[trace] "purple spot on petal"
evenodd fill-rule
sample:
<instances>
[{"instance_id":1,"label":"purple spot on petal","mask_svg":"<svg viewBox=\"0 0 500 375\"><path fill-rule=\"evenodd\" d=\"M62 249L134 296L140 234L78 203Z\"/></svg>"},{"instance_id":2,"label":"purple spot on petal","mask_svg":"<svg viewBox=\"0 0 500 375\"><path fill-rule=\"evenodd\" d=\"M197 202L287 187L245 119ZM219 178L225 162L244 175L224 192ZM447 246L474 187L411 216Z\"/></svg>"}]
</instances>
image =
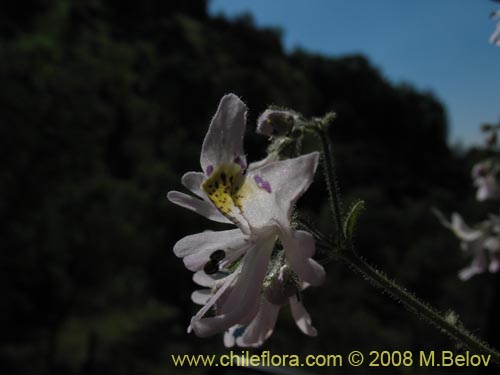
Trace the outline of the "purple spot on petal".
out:
<instances>
[{"instance_id":1,"label":"purple spot on petal","mask_svg":"<svg viewBox=\"0 0 500 375\"><path fill-rule=\"evenodd\" d=\"M258 187L270 193L272 192L271 187L268 181L263 180L261 176L257 175L255 175L254 178L254 180Z\"/></svg>"},{"instance_id":2,"label":"purple spot on petal","mask_svg":"<svg viewBox=\"0 0 500 375\"><path fill-rule=\"evenodd\" d=\"M261 184L261 188L262 188L268 192L269 193L271 193L271 187L268 181L263 181Z\"/></svg>"},{"instance_id":3,"label":"purple spot on petal","mask_svg":"<svg viewBox=\"0 0 500 375\"><path fill-rule=\"evenodd\" d=\"M234 162L238 164L242 169L243 170L247 169L246 168L246 164L243 161L239 156L236 156L236 159L235 157Z\"/></svg>"},{"instance_id":4,"label":"purple spot on petal","mask_svg":"<svg viewBox=\"0 0 500 375\"><path fill-rule=\"evenodd\" d=\"M207 177L208 176L210 176L213 171L213 169L214 169L212 165L209 165L206 170Z\"/></svg>"}]
</instances>

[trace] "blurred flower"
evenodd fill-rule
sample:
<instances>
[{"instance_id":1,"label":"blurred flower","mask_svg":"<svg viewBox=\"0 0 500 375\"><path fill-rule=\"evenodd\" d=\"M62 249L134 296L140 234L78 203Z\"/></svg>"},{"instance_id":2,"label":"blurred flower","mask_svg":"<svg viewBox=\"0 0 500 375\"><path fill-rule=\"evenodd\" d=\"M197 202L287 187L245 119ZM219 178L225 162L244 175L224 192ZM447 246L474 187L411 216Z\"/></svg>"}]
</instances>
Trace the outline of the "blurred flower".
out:
<instances>
[{"instance_id":1,"label":"blurred flower","mask_svg":"<svg viewBox=\"0 0 500 375\"><path fill-rule=\"evenodd\" d=\"M224 344L228 347L236 345L242 347L256 347L260 346L272 335L279 312L282 307L289 305L291 312L296 324L303 333L309 336L316 336L318 331L312 326L310 316L298 298L299 291L305 288L307 284L298 281L292 270L286 265L280 267L278 272L270 277L270 279L265 287L261 298L259 310L254 319L247 326L237 325L232 327L224 334Z\"/></svg>"},{"instance_id":2,"label":"blurred flower","mask_svg":"<svg viewBox=\"0 0 500 375\"><path fill-rule=\"evenodd\" d=\"M494 32L490 37L489 41L491 42L489 43L494 43L495 45L500 46L500 21L499 21L496 26L496 30ZM492 13L491 16L492 19L499 19L500 17L500 9Z\"/></svg>"},{"instance_id":3,"label":"blurred flower","mask_svg":"<svg viewBox=\"0 0 500 375\"><path fill-rule=\"evenodd\" d=\"M207 275L223 276L212 287L213 291L202 309L192 318L190 328L199 336L207 336L224 331L237 324L248 324L259 311L262 283L267 272L271 253L278 237L283 245L287 261L300 278L313 285L320 284L324 278L324 269L311 258L315 249L313 237L307 232L294 230L290 223L291 210L297 200L307 189L312 182L320 154L316 152L293 159L278 161L271 159L248 167L243 149L243 137L246 125L246 106L237 96L230 94L223 97L204 140L201 152L200 162L203 172L188 172L182 178L182 184L200 198L175 191L168 192L168 199L173 203L189 209L212 220L236 225L238 229L214 232L208 231L188 236L175 243L174 253L183 259L187 268L196 272L202 271ZM213 306L216 316L210 317L204 316Z\"/></svg>"},{"instance_id":4,"label":"blurred flower","mask_svg":"<svg viewBox=\"0 0 500 375\"><path fill-rule=\"evenodd\" d=\"M500 172L500 166L492 160L488 159L475 164L472 169L472 176L474 183L478 190L477 191L476 197L478 201L483 201L489 199L495 199L500 198L500 187L498 179Z\"/></svg>"},{"instance_id":5,"label":"blurred flower","mask_svg":"<svg viewBox=\"0 0 500 375\"><path fill-rule=\"evenodd\" d=\"M495 199L500 198L500 187L498 179L500 172L500 166L492 160L488 159L489 160L484 160L476 164L472 167L472 177L474 180L474 184L477 188L476 199L479 201L483 201L487 199Z\"/></svg>"},{"instance_id":6,"label":"blurred flower","mask_svg":"<svg viewBox=\"0 0 500 375\"><path fill-rule=\"evenodd\" d=\"M491 148L492 147L496 146L497 144L498 138L497 140L497 135L496 131L494 132L492 132L486 137L485 142L486 146Z\"/></svg>"},{"instance_id":7,"label":"blurred flower","mask_svg":"<svg viewBox=\"0 0 500 375\"><path fill-rule=\"evenodd\" d=\"M482 223L478 229L472 229L467 225L459 214L455 213L452 214L451 222L446 221L440 213L438 215L443 225L452 231L461 241L461 248L465 253L473 258L471 264L459 272L459 278L464 281L468 280L473 276L487 271L494 273L498 271L500 267L500 216L490 215L490 219Z\"/></svg>"}]
</instances>

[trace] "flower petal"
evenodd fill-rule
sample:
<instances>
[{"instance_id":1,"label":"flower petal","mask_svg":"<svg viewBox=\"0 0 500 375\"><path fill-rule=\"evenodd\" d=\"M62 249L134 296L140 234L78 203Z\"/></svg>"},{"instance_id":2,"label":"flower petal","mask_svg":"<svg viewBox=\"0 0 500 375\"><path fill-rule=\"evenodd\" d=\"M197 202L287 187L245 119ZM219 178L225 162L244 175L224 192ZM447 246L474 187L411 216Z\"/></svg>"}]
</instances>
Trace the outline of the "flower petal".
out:
<instances>
[{"instance_id":1,"label":"flower petal","mask_svg":"<svg viewBox=\"0 0 500 375\"><path fill-rule=\"evenodd\" d=\"M251 226L259 228L265 226L274 221L287 222L290 215L291 209L301 195L305 192L312 182L318 163L320 153L315 152L296 158L273 162L265 165L261 168L254 169L248 173L246 184L253 184L252 189L252 193L243 203L243 214Z\"/></svg>"},{"instance_id":2,"label":"flower petal","mask_svg":"<svg viewBox=\"0 0 500 375\"><path fill-rule=\"evenodd\" d=\"M469 250L474 253L474 257L470 265L460 271L458 275L461 280L465 281L469 279L474 275L482 273L486 271L488 267L488 263L486 255L482 248L482 243L475 243L474 249Z\"/></svg>"},{"instance_id":3,"label":"flower petal","mask_svg":"<svg viewBox=\"0 0 500 375\"><path fill-rule=\"evenodd\" d=\"M199 172L186 172L182 177L182 184L188 189L198 196L204 199L206 198L206 196L203 192L201 188L201 186L205 178L203 173Z\"/></svg>"},{"instance_id":4,"label":"flower petal","mask_svg":"<svg viewBox=\"0 0 500 375\"><path fill-rule=\"evenodd\" d=\"M488 268L490 273L494 273L498 271L500 268L500 261L496 255L493 255L490 260L490 263Z\"/></svg>"},{"instance_id":5,"label":"flower petal","mask_svg":"<svg viewBox=\"0 0 500 375\"><path fill-rule=\"evenodd\" d=\"M259 311L253 320L246 328L244 332L241 336L236 338L236 344L241 347L257 347L262 345L266 339L272 335L280 309L280 306L272 304L263 297Z\"/></svg>"},{"instance_id":6,"label":"flower petal","mask_svg":"<svg viewBox=\"0 0 500 375\"><path fill-rule=\"evenodd\" d=\"M243 148L243 138L246 126L246 117L247 107L235 94L227 94L221 100L219 106L215 115L211 122L209 129L205 137L202 147L200 162L203 171L208 175L211 169L222 164L234 163L237 157L242 163L246 163Z\"/></svg>"},{"instance_id":7,"label":"flower petal","mask_svg":"<svg viewBox=\"0 0 500 375\"><path fill-rule=\"evenodd\" d=\"M195 290L191 295L191 300L195 303L200 305L204 305L209 301L213 294L211 289L198 289L200 290Z\"/></svg>"},{"instance_id":8,"label":"flower petal","mask_svg":"<svg viewBox=\"0 0 500 375\"><path fill-rule=\"evenodd\" d=\"M302 304L298 301L296 296L292 296L289 300L290 300L290 306L292 314L296 323L296 324L303 333L309 336L317 336L317 330L312 326L312 322L310 316Z\"/></svg>"},{"instance_id":9,"label":"flower petal","mask_svg":"<svg viewBox=\"0 0 500 375\"><path fill-rule=\"evenodd\" d=\"M226 277L220 281L220 287L216 291L208 302L198 311L196 315L192 317L191 322L187 330L189 334L193 329L193 323L197 322L217 303L219 299L223 299L223 296L226 291L230 290L241 271L241 265L231 274Z\"/></svg>"},{"instance_id":10,"label":"flower petal","mask_svg":"<svg viewBox=\"0 0 500 375\"><path fill-rule=\"evenodd\" d=\"M488 250L492 253L499 252L500 248L500 239L497 237L493 236L489 236L484 239L483 247Z\"/></svg>"},{"instance_id":11,"label":"flower petal","mask_svg":"<svg viewBox=\"0 0 500 375\"><path fill-rule=\"evenodd\" d=\"M214 275L208 275L203 271L198 271L194 273L192 278L195 283L201 286L211 288L216 285L216 281L217 279L212 276Z\"/></svg>"},{"instance_id":12,"label":"flower petal","mask_svg":"<svg viewBox=\"0 0 500 375\"><path fill-rule=\"evenodd\" d=\"M213 221L224 223L231 223L229 219L224 216L210 203L191 196L177 191L170 191L167 195L167 197L171 202L184 208L186 208L199 214Z\"/></svg>"},{"instance_id":13,"label":"flower petal","mask_svg":"<svg viewBox=\"0 0 500 375\"><path fill-rule=\"evenodd\" d=\"M473 241L477 239L483 235L483 232L480 230L474 230L469 227L458 213L453 213L452 216L451 223L448 224L448 228L450 228L458 238L464 241Z\"/></svg>"},{"instance_id":14,"label":"flower petal","mask_svg":"<svg viewBox=\"0 0 500 375\"><path fill-rule=\"evenodd\" d=\"M485 177L480 177L475 180L475 184L478 189L476 195L476 199L479 201L485 201L485 200L498 198L498 186L493 176L487 176Z\"/></svg>"},{"instance_id":15,"label":"flower petal","mask_svg":"<svg viewBox=\"0 0 500 375\"><path fill-rule=\"evenodd\" d=\"M240 326L236 326L238 325L231 327L224 333L223 341L226 348L227 347L233 347L235 344L235 337L234 335L236 330L240 328Z\"/></svg>"},{"instance_id":16,"label":"flower petal","mask_svg":"<svg viewBox=\"0 0 500 375\"><path fill-rule=\"evenodd\" d=\"M173 250L176 256L183 258L184 263L187 268L192 271L198 271L202 269L210 259L210 256L217 250L223 250L225 254L224 261L234 261L249 245L246 238L239 229L223 231L207 231L184 237L176 243Z\"/></svg>"},{"instance_id":17,"label":"flower petal","mask_svg":"<svg viewBox=\"0 0 500 375\"><path fill-rule=\"evenodd\" d=\"M263 279L267 271L270 256L275 240L260 242L255 248L249 250L242 261L242 266L241 271L237 280L222 303L218 307L216 316L198 319L203 315L198 314L191 320L191 326L198 337L206 337L224 331L237 324L246 324L254 318L258 311L260 303L260 298Z\"/></svg>"},{"instance_id":18,"label":"flower petal","mask_svg":"<svg viewBox=\"0 0 500 375\"><path fill-rule=\"evenodd\" d=\"M280 161L279 160L279 156L275 153L271 153L265 158L261 160L256 162L250 163L247 169L247 172L249 172L263 167L274 162Z\"/></svg>"},{"instance_id":19,"label":"flower petal","mask_svg":"<svg viewBox=\"0 0 500 375\"><path fill-rule=\"evenodd\" d=\"M484 269L472 264L470 266L466 267L459 271L458 276L462 281L466 281L468 280L477 274L483 273Z\"/></svg>"},{"instance_id":20,"label":"flower petal","mask_svg":"<svg viewBox=\"0 0 500 375\"><path fill-rule=\"evenodd\" d=\"M325 271L322 266L311 258L315 251L315 244L313 236L307 232L299 230L300 231L291 231L280 236L285 251L287 262L300 279L314 286L320 285L325 280Z\"/></svg>"},{"instance_id":21,"label":"flower petal","mask_svg":"<svg viewBox=\"0 0 500 375\"><path fill-rule=\"evenodd\" d=\"M495 30L489 39L489 42L498 46L500 46L500 21L497 25Z\"/></svg>"}]
</instances>

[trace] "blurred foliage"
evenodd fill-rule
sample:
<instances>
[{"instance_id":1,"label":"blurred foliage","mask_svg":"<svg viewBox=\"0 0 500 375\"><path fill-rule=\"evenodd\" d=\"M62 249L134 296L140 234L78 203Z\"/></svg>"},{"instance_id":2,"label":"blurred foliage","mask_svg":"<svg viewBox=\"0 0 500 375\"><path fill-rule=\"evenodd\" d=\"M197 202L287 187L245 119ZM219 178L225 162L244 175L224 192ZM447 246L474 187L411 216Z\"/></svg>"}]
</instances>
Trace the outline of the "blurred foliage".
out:
<instances>
[{"instance_id":1,"label":"blurred foliage","mask_svg":"<svg viewBox=\"0 0 500 375\"><path fill-rule=\"evenodd\" d=\"M482 336L495 278L484 274L467 283L458 282L456 272L465 262L458 250L458 243L429 212L432 205L449 212L456 209L477 222L489 208L476 203L467 170L482 152L452 152L446 142L447 129L445 109L431 93L420 93L407 84L391 85L362 55L331 59L299 50L287 54L283 49L280 30L255 27L249 15L232 20L207 16L206 1L32 0L25 2L2 1L0 12L0 199L1 234L0 289L3 301L0 313L0 374L173 374L170 353L225 353L221 338L199 339L184 331L196 307L190 302L191 276L171 249L182 236L218 226L166 202L166 191L180 188L180 175L197 169L201 141L222 94L235 91L250 106L247 148L250 160L264 156L265 142L251 130L258 114L271 104L289 107L310 116L334 110L339 116L331 131L336 151L342 194L347 204L360 197L367 202L355 239L361 254L440 309L454 308L468 326ZM317 339L303 338L286 312L265 348L282 353L343 353L353 350L425 350L454 348L447 338L413 317L345 267L331 263L327 285L311 290L304 296L320 335ZM328 231L328 215L322 176L318 173L317 182L300 203L321 228Z\"/></svg>"}]
</instances>

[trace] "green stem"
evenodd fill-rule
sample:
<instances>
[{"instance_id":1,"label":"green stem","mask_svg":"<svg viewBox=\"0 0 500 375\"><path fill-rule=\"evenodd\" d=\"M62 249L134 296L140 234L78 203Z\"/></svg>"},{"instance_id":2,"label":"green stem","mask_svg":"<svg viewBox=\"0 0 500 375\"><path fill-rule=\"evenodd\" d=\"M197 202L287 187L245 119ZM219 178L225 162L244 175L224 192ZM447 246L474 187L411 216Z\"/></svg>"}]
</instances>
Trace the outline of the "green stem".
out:
<instances>
[{"instance_id":1,"label":"green stem","mask_svg":"<svg viewBox=\"0 0 500 375\"><path fill-rule=\"evenodd\" d=\"M334 118L328 115L314 128L321 141L322 155L332 214L337 226L339 244L329 241L327 237L315 230L311 232L318 238L324 241L330 246L332 259L337 258L348 264L353 269L378 287L389 293L392 297L401 302L410 310L444 332L450 337L476 353L490 356L495 363L500 364L500 353L491 348L465 329L456 319L447 319L392 280L388 278L382 273L371 266L364 260L356 254L349 237L347 239L343 229L342 216L338 194L331 143L328 137L326 123ZM309 231L315 228L308 228L308 223L301 222Z\"/></svg>"},{"instance_id":2,"label":"green stem","mask_svg":"<svg viewBox=\"0 0 500 375\"><path fill-rule=\"evenodd\" d=\"M395 282L389 279L380 272L371 266L354 252L351 250L342 252L339 255L342 260L363 276L404 304L412 311L434 325L442 330L453 339L467 347L475 353L490 355L492 359L495 363L500 364L500 353L487 346L486 344L480 341L458 323L455 324L446 320L443 316L422 302Z\"/></svg>"},{"instance_id":3,"label":"green stem","mask_svg":"<svg viewBox=\"0 0 500 375\"><path fill-rule=\"evenodd\" d=\"M319 135L321 142L322 153L324 165L324 169L332 214L337 226L337 231L342 239L344 239L344 235L342 225L341 211L340 207L335 171L335 166L330 143L328 139L326 126L321 126L317 128L317 134Z\"/></svg>"}]
</instances>

